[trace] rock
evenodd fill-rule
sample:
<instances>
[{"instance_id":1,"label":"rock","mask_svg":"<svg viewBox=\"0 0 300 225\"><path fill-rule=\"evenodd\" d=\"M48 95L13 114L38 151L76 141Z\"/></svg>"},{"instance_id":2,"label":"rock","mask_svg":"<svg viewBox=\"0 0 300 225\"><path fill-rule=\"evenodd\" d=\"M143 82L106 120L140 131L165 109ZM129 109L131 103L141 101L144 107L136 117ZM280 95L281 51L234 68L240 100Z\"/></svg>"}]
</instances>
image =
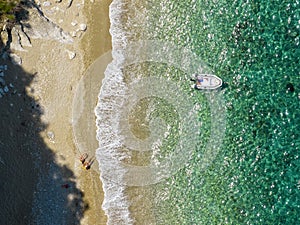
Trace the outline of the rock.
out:
<instances>
[{"instance_id":1,"label":"rock","mask_svg":"<svg viewBox=\"0 0 300 225\"><path fill-rule=\"evenodd\" d=\"M82 23L82 24L79 25L79 30L82 31L86 31L87 27L87 25Z\"/></svg>"},{"instance_id":2,"label":"rock","mask_svg":"<svg viewBox=\"0 0 300 225\"><path fill-rule=\"evenodd\" d=\"M22 60L21 57L20 57L17 55L13 53L11 53L10 56L10 58L13 64L17 65L21 65L22 64Z\"/></svg>"},{"instance_id":3,"label":"rock","mask_svg":"<svg viewBox=\"0 0 300 225\"><path fill-rule=\"evenodd\" d=\"M76 55L76 53L68 50L65 51L68 53L69 59L74 59Z\"/></svg>"},{"instance_id":4,"label":"rock","mask_svg":"<svg viewBox=\"0 0 300 225\"><path fill-rule=\"evenodd\" d=\"M7 70L7 65L0 65L0 71L4 72L3 71L3 70ZM3 73L3 75L4 75L4 74Z\"/></svg>"},{"instance_id":5,"label":"rock","mask_svg":"<svg viewBox=\"0 0 300 225\"><path fill-rule=\"evenodd\" d=\"M5 80L4 79L0 77L0 84L3 86L5 86Z\"/></svg>"},{"instance_id":6,"label":"rock","mask_svg":"<svg viewBox=\"0 0 300 225\"><path fill-rule=\"evenodd\" d=\"M21 26L19 29L19 33L18 33L21 40L20 40L22 47L32 47L32 45L29 37L23 32Z\"/></svg>"},{"instance_id":7,"label":"rock","mask_svg":"<svg viewBox=\"0 0 300 225\"><path fill-rule=\"evenodd\" d=\"M3 52L2 55L1 59L2 57L2 59L6 60L10 57L9 56L7 52Z\"/></svg>"},{"instance_id":8,"label":"rock","mask_svg":"<svg viewBox=\"0 0 300 225\"><path fill-rule=\"evenodd\" d=\"M4 45L6 45L8 40L8 32L6 30L2 30L4 31L1 31L1 39Z\"/></svg>"},{"instance_id":9,"label":"rock","mask_svg":"<svg viewBox=\"0 0 300 225\"><path fill-rule=\"evenodd\" d=\"M27 10L29 11L30 26L28 26L24 25L23 29L26 36L32 38L37 39L56 40L62 43L72 43L73 41L72 37L67 33L63 31L64 30L48 19L36 8L33 7Z\"/></svg>"},{"instance_id":10,"label":"rock","mask_svg":"<svg viewBox=\"0 0 300 225\"><path fill-rule=\"evenodd\" d=\"M47 1L43 3L43 6L47 7L51 6L51 3L48 1Z\"/></svg>"},{"instance_id":11,"label":"rock","mask_svg":"<svg viewBox=\"0 0 300 225\"><path fill-rule=\"evenodd\" d=\"M54 144L55 140L55 136L54 132L50 131L48 133L47 131L47 136L51 143L52 141Z\"/></svg>"},{"instance_id":12,"label":"rock","mask_svg":"<svg viewBox=\"0 0 300 225\"><path fill-rule=\"evenodd\" d=\"M4 73L1 69L0 71L0 77L5 77L4 76ZM0 79L1 79L2 78L0 78Z\"/></svg>"},{"instance_id":13,"label":"rock","mask_svg":"<svg viewBox=\"0 0 300 225\"><path fill-rule=\"evenodd\" d=\"M67 5L67 7L65 8L67 8L71 7L73 0L68 0Z\"/></svg>"},{"instance_id":14,"label":"rock","mask_svg":"<svg viewBox=\"0 0 300 225\"><path fill-rule=\"evenodd\" d=\"M21 43L21 39L19 35L19 33L16 27L13 27L11 31L12 37L12 42L10 44L10 49L13 50L20 51L24 51L26 50L22 47Z\"/></svg>"},{"instance_id":15,"label":"rock","mask_svg":"<svg viewBox=\"0 0 300 225\"><path fill-rule=\"evenodd\" d=\"M72 26L76 26L77 25L77 21L72 21L71 24Z\"/></svg>"},{"instance_id":16,"label":"rock","mask_svg":"<svg viewBox=\"0 0 300 225\"><path fill-rule=\"evenodd\" d=\"M9 91L8 85L7 87L6 85L3 89L5 93L8 93Z\"/></svg>"},{"instance_id":17,"label":"rock","mask_svg":"<svg viewBox=\"0 0 300 225\"><path fill-rule=\"evenodd\" d=\"M72 31L71 34L72 37L76 37L77 36L77 32L76 31Z\"/></svg>"}]
</instances>

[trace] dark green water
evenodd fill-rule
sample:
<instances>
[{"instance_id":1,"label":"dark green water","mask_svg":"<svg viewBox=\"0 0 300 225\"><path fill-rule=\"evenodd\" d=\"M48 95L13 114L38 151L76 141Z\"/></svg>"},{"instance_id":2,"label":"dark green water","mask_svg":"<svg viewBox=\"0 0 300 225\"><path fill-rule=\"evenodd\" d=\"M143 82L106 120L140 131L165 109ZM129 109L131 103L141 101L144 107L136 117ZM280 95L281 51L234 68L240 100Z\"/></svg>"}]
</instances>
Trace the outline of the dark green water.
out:
<instances>
[{"instance_id":1,"label":"dark green water","mask_svg":"<svg viewBox=\"0 0 300 225\"><path fill-rule=\"evenodd\" d=\"M179 45L191 48L226 84L224 95L227 108L226 122L227 126L222 148L212 165L204 171L197 170L199 159L195 156L187 166L161 186L161 190L156 193L158 210L156 214L157 224L299 224L300 206L300 103L300 71L299 62L300 54L299 41L300 19L300 5L298 1L173 1L164 1L153 11L151 27L155 27L154 38L173 41ZM159 25L157 19L164 21L164 25ZM164 196L164 190L168 190L169 194Z\"/></svg>"}]
</instances>

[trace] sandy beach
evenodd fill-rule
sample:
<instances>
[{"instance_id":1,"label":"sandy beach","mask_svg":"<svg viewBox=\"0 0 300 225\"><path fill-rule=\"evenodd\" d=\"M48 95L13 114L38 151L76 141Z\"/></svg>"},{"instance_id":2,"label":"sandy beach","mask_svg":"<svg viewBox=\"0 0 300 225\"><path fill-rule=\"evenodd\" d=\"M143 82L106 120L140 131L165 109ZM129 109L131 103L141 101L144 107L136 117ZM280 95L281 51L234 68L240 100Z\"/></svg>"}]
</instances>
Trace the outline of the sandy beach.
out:
<instances>
[{"instance_id":1,"label":"sandy beach","mask_svg":"<svg viewBox=\"0 0 300 225\"><path fill-rule=\"evenodd\" d=\"M111 1L107 0L85 1L74 0L70 6L64 1L54 1L40 2L40 6L46 17L56 24L73 39L73 43L65 43L45 37L41 38L30 38L31 46L23 45L21 50L12 49L11 53L15 54L22 59L21 65L12 63L10 59L1 59L0 64L3 71L2 86L3 93L0 99L0 116L1 120L0 143L0 190L3 209L0 213L0 224L106 224L106 217L101 208L103 193L96 163L92 165L92 169L88 171L83 169L78 158L82 152L75 142L73 126L73 114L74 96L77 91L77 86L91 64L100 56L111 49L111 39L109 33L109 23L108 8ZM96 138L87 151L92 158L97 146ZM88 136L95 136L95 125L88 131Z\"/></svg>"}]
</instances>

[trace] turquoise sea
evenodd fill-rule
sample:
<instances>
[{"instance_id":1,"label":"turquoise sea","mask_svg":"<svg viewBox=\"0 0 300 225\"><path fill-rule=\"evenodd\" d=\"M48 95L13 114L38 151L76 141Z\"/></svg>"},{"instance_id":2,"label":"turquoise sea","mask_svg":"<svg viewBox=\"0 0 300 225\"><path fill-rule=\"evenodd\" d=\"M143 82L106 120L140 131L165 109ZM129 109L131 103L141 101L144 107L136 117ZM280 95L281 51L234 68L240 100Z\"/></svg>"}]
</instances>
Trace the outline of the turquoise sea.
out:
<instances>
[{"instance_id":1,"label":"turquoise sea","mask_svg":"<svg viewBox=\"0 0 300 225\"><path fill-rule=\"evenodd\" d=\"M159 224L163 225L238 224L282 224L293 225L300 224L300 73L299 60L300 4L298 0L165 0L114 0L110 7L111 30L113 45L113 61L107 68L96 111L99 147L97 152L105 194L103 207L109 218L108 224ZM193 72L208 72L219 76L225 84L221 90L209 92L196 91L190 87L192 83L189 79ZM192 111L184 110L192 106Z\"/></svg>"}]
</instances>

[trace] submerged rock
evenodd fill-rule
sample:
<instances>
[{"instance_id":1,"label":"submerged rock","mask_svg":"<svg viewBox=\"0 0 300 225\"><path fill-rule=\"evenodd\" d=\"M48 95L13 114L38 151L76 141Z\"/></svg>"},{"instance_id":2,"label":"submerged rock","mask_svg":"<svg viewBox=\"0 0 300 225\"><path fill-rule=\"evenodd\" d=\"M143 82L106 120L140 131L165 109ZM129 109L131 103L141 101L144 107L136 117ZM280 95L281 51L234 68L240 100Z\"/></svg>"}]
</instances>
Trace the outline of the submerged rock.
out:
<instances>
[{"instance_id":1,"label":"submerged rock","mask_svg":"<svg viewBox=\"0 0 300 225\"><path fill-rule=\"evenodd\" d=\"M286 86L286 90L290 92L294 92L295 91L294 87L292 83L288 83Z\"/></svg>"}]
</instances>

